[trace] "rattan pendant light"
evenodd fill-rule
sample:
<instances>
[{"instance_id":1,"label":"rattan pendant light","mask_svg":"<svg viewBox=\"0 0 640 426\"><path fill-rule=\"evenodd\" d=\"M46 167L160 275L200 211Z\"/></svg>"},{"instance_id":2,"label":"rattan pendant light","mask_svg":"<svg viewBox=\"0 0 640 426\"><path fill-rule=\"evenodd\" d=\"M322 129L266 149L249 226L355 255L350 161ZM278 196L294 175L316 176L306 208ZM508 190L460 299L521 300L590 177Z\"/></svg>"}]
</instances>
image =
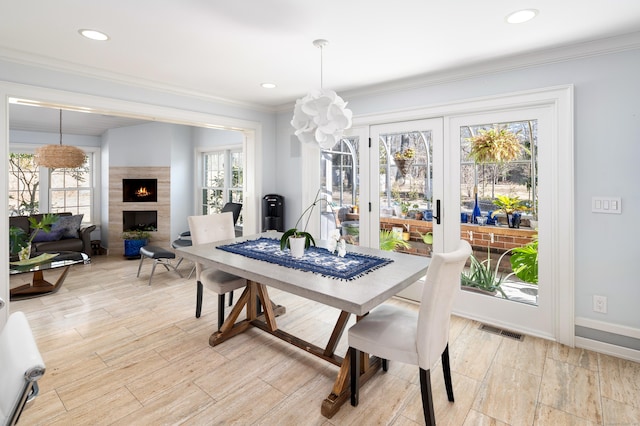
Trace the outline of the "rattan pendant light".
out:
<instances>
[{"instance_id":1,"label":"rattan pendant light","mask_svg":"<svg viewBox=\"0 0 640 426\"><path fill-rule=\"evenodd\" d=\"M84 151L74 146L66 145L62 145L62 110L60 110L60 124L59 128L60 134L60 145L48 145L37 148L35 152L35 162L40 166L51 168L78 168L84 164L86 155L85 155Z\"/></svg>"}]
</instances>

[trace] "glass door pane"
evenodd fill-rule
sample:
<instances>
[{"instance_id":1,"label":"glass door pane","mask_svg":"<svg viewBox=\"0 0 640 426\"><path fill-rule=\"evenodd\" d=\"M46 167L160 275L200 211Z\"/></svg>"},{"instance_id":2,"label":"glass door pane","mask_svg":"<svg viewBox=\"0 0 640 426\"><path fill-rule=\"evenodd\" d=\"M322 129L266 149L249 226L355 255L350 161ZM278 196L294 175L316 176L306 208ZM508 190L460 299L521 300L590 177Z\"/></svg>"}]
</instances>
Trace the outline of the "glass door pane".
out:
<instances>
[{"instance_id":1,"label":"glass door pane","mask_svg":"<svg viewBox=\"0 0 640 426\"><path fill-rule=\"evenodd\" d=\"M427 258L444 247L444 233L442 227L434 222L436 201L443 198L442 171L443 121L437 118L371 126L370 176L372 213L369 224L370 245L385 250L396 251ZM402 291L397 295L419 301L422 294L422 283L417 283Z\"/></svg>"},{"instance_id":2,"label":"glass door pane","mask_svg":"<svg viewBox=\"0 0 640 426\"><path fill-rule=\"evenodd\" d=\"M475 247L475 254L469 269L464 273L462 284L464 290L537 306L538 295L537 232L538 203L537 166L537 137L538 119L460 126L460 191L462 231Z\"/></svg>"},{"instance_id":3,"label":"glass door pane","mask_svg":"<svg viewBox=\"0 0 640 426\"><path fill-rule=\"evenodd\" d=\"M379 133L379 185L380 249L390 250L430 256L431 252L433 211L432 207L433 163L432 135L430 130L417 130L394 133Z\"/></svg>"},{"instance_id":4,"label":"glass door pane","mask_svg":"<svg viewBox=\"0 0 640 426\"><path fill-rule=\"evenodd\" d=\"M359 187L358 183L359 171L359 140L357 136L342 138L331 150L321 150L321 187L324 194L323 200L327 200L320 207L321 239L328 239L329 233L337 229L348 244L359 245Z\"/></svg>"}]
</instances>

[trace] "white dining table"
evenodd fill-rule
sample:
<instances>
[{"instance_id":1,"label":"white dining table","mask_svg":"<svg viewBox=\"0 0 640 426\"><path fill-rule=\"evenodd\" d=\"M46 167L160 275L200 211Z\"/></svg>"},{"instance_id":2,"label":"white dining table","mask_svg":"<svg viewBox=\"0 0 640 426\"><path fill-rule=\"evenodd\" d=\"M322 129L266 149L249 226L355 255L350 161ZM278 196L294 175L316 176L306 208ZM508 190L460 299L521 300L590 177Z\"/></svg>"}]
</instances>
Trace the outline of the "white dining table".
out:
<instances>
[{"instance_id":1,"label":"white dining table","mask_svg":"<svg viewBox=\"0 0 640 426\"><path fill-rule=\"evenodd\" d=\"M349 398L349 352L342 357L334 353L351 314L361 317L425 275L429 264L429 258L356 246L348 246L348 251L392 260L392 262L351 280L346 281L303 270L291 268L225 251L216 247L248 240L255 240L261 237L279 239L282 233L272 231L264 233L246 236L234 239L175 249L177 255L204 265L211 266L246 279L248 284L221 327L210 336L209 345L215 346L251 327L256 327L329 362L340 367L330 395L322 402L321 413L330 419ZM341 312L325 347L319 347L278 328L276 317L285 313L287 309L272 302L268 293L268 287L274 288L336 308ZM380 359L363 354L361 381L367 381L380 366ZM238 317L246 307L246 318L238 322ZM326 242L318 241L318 247L326 247Z\"/></svg>"}]
</instances>

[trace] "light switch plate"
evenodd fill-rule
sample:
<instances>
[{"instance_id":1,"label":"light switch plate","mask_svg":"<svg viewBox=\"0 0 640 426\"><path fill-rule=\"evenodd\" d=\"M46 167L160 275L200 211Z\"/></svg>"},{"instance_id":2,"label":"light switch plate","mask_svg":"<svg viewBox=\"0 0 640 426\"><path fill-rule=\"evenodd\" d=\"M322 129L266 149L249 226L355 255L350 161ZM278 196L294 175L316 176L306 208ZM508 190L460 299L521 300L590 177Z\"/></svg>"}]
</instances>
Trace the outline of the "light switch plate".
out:
<instances>
[{"instance_id":1,"label":"light switch plate","mask_svg":"<svg viewBox=\"0 0 640 426\"><path fill-rule=\"evenodd\" d=\"M592 212L596 213L617 214L621 214L621 197L592 197Z\"/></svg>"}]
</instances>

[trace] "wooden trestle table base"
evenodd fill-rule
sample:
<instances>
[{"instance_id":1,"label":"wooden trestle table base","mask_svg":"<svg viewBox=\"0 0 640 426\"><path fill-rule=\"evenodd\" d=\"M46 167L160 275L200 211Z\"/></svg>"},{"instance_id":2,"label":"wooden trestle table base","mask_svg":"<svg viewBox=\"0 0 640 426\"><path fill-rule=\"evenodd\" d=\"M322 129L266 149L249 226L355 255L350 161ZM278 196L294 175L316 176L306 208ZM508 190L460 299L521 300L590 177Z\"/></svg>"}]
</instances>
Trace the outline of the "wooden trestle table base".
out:
<instances>
[{"instance_id":1,"label":"wooden trestle table base","mask_svg":"<svg viewBox=\"0 0 640 426\"><path fill-rule=\"evenodd\" d=\"M220 329L210 336L209 344L214 347L254 326L283 340L340 368L330 393L324 400L321 407L321 414L330 419L350 397L349 374L350 362L348 350L343 358L335 353L350 316L354 313L358 318L425 275L430 259L400 253L388 252L360 247L348 247L353 251L393 259L392 263L351 281L342 281L304 271L289 268L216 249L216 246L261 237L279 238L281 234L271 232L210 244L206 244L176 249L179 255L191 260L212 266L247 279L247 285ZM268 287L273 287L342 310L324 349L278 328L276 317L285 313L285 308L274 304L269 297ZM361 362L361 383L368 381L381 366L380 359L363 354ZM246 318L238 321L239 316L246 308ZM263 309L260 313L258 301Z\"/></svg>"}]
</instances>

